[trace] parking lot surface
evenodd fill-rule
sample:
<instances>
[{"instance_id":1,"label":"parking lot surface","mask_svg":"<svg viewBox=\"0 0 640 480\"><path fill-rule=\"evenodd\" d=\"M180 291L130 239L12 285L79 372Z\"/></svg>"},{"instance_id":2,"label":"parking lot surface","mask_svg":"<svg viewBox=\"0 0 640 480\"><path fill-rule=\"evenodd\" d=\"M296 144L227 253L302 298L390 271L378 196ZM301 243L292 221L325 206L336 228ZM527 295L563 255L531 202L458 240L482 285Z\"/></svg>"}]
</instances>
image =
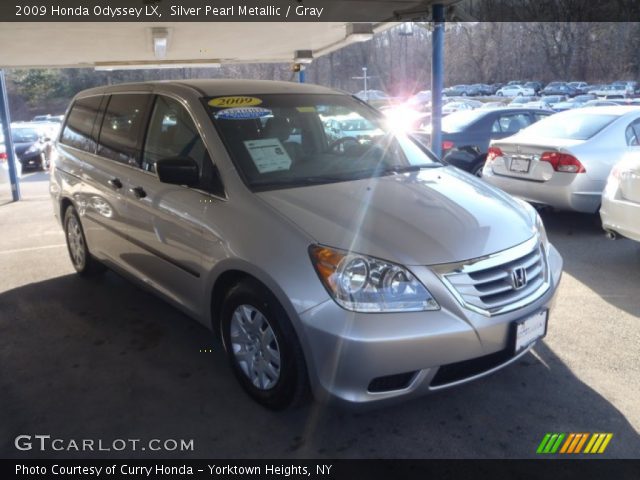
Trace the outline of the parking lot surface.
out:
<instances>
[{"instance_id":1,"label":"parking lot surface","mask_svg":"<svg viewBox=\"0 0 640 480\"><path fill-rule=\"evenodd\" d=\"M88 280L76 277L68 258L62 230L55 220L47 193L48 177L42 172L23 177L24 202L0 204L0 389L3 401L0 416L0 457L107 457L282 458L486 458L534 457L537 446L546 432L610 432L614 435L603 457L640 457L640 244L627 240L607 241L595 216L551 212L542 214L550 237L565 259L565 269L546 339L520 361L494 375L473 383L384 409L355 413L314 404L293 411L271 412L250 401L234 379L218 344L211 341L210 332L157 298L111 272L100 278ZM53 452L19 451L13 446L15 436L45 434L64 439L194 439L194 451Z\"/></svg>"}]
</instances>

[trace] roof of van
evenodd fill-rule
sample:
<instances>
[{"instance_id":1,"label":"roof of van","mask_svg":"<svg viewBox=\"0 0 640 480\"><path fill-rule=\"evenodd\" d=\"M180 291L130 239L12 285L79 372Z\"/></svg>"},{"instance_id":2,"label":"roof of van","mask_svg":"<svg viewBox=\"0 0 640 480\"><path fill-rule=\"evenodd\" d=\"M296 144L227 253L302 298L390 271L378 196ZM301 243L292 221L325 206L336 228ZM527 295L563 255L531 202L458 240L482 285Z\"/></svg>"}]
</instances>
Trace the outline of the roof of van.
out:
<instances>
[{"instance_id":1,"label":"roof of van","mask_svg":"<svg viewBox=\"0 0 640 480\"><path fill-rule=\"evenodd\" d=\"M127 83L93 88L80 92L79 96L84 96L89 94L110 93L121 91L142 90L149 90L160 87L164 87L170 90L172 86L190 87L198 91L204 96L240 95L263 94L305 93L310 94L328 94L343 93L329 88L312 84L280 81L258 80L228 79L199 79L195 80L179 80Z\"/></svg>"}]
</instances>

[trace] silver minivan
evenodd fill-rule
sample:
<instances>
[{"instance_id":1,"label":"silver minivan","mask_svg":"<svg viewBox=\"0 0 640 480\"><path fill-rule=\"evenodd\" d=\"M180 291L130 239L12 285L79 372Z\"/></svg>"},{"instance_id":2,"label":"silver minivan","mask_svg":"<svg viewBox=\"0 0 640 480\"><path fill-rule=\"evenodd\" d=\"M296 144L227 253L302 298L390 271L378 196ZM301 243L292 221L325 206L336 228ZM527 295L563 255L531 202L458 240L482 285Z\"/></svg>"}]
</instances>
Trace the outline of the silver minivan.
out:
<instances>
[{"instance_id":1,"label":"silver minivan","mask_svg":"<svg viewBox=\"0 0 640 480\"><path fill-rule=\"evenodd\" d=\"M80 275L98 274L108 267L144 285L219 334L237 380L259 403L275 409L299 403L311 392L316 398L350 404L377 404L436 391L487 375L523 357L546 333L550 310L562 271L562 259L547 238L543 224L534 208L458 169L441 164L433 154L374 109L354 97L324 87L282 82L223 80L196 80L110 86L83 91L73 99L57 143L59 156L52 168L50 189L56 214L65 230L71 261ZM335 127L336 122L359 124L359 135Z\"/></svg>"}]
</instances>

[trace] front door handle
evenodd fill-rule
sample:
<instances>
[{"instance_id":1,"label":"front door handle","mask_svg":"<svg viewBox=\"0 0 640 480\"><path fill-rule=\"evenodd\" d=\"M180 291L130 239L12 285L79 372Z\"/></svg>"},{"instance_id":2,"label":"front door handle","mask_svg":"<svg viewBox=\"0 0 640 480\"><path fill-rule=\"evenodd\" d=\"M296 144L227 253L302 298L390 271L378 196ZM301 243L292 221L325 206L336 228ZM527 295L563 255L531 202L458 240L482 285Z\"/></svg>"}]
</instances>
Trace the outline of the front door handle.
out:
<instances>
[{"instance_id":1,"label":"front door handle","mask_svg":"<svg viewBox=\"0 0 640 480\"><path fill-rule=\"evenodd\" d=\"M130 192L138 199L144 198L147 195L145 191L142 187L138 186L129 189Z\"/></svg>"},{"instance_id":2,"label":"front door handle","mask_svg":"<svg viewBox=\"0 0 640 480\"><path fill-rule=\"evenodd\" d=\"M122 188L123 185L121 181L117 178L112 178L107 182L112 188L117 190Z\"/></svg>"}]
</instances>

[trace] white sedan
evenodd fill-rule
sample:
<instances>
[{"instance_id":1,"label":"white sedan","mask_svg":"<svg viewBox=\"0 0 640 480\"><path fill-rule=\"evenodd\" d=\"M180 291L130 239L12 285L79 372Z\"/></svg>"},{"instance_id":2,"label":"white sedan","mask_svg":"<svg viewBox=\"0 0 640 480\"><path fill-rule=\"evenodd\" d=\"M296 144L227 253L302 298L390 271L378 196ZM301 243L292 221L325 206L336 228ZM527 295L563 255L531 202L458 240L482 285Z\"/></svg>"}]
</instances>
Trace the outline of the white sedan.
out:
<instances>
[{"instance_id":1,"label":"white sedan","mask_svg":"<svg viewBox=\"0 0 640 480\"><path fill-rule=\"evenodd\" d=\"M535 96L535 92L533 88L521 86L522 85L508 85L499 89L496 93L497 96L515 97L520 96Z\"/></svg>"},{"instance_id":2,"label":"white sedan","mask_svg":"<svg viewBox=\"0 0 640 480\"><path fill-rule=\"evenodd\" d=\"M635 142L635 147L638 151L630 155L615 165L610 174L602 198L602 205L600 211L603 229L614 237L620 235L640 242L640 145ZM636 134L640 136L640 125ZM637 143L640 138L634 139Z\"/></svg>"}]
</instances>

